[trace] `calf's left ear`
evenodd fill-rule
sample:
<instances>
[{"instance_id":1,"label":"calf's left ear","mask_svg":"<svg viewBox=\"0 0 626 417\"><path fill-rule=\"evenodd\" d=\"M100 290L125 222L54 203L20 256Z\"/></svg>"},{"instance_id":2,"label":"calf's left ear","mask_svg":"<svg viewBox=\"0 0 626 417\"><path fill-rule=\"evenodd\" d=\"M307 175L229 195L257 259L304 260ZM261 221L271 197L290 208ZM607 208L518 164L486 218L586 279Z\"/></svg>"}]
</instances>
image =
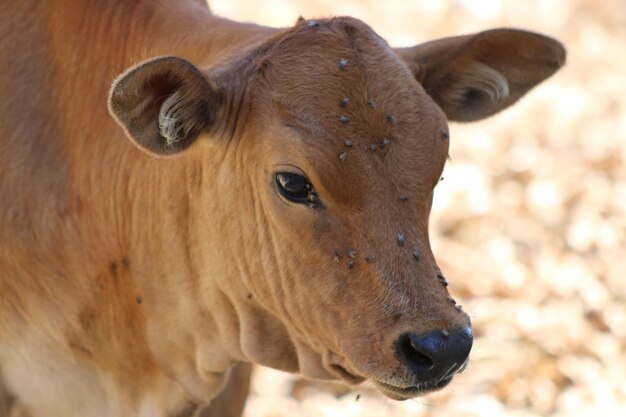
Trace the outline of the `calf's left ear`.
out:
<instances>
[{"instance_id":1,"label":"calf's left ear","mask_svg":"<svg viewBox=\"0 0 626 417\"><path fill-rule=\"evenodd\" d=\"M126 132L128 136L139 148L156 155L170 155L175 154L189 147L197 138L199 134L212 126L223 103L223 95L215 85L195 66L181 58L169 56L156 58L142 63L128 70L113 83L109 99L109 111Z\"/></svg>"},{"instance_id":2,"label":"calf's left ear","mask_svg":"<svg viewBox=\"0 0 626 417\"><path fill-rule=\"evenodd\" d=\"M526 31L510 29L494 29L475 34L441 39L408 48L394 49L398 56L405 62L426 91L441 108L450 120L461 121L472 121L482 119L500 111L515 102L533 87L556 72L565 63L566 51L562 44L552 38Z\"/></svg>"}]
</instances>

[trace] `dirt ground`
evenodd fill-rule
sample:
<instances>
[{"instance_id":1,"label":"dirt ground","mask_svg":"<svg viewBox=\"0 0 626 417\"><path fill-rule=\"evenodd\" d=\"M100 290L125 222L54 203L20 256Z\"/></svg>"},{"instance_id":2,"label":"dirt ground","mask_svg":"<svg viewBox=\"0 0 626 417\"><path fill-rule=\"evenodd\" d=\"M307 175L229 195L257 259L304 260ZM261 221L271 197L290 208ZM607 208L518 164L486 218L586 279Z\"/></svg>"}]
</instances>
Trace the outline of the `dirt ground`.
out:
<instances>
[{"instance_id":1,"label":"dirt ground","mask_svg":"<svg viewBox=\"0 0 626 417\"><path fill-rule=\"evenodd\" d=\"M439 37L503 26L525 28L549 34L563 41L568 49L568 66L508 111L480 123L451 126L451 157L444 174L445 179L437 188L431 222L433 250L451 283L451 292L472 316L476 337L470 367L442 392L407 402L388 401L367 384L351 392L342 386L305 382L293 376L262 368L257 369L245 417L378 417L382 416L449 417L626 416L626 0L531 0L520 2L499 0L323 1L247 1L219 0L209 2L216 13L230 18L276 26L291 26L300 14L307 18L349 14L367 22L394 46L405 46Z\"/></svg>"}]
</instances>

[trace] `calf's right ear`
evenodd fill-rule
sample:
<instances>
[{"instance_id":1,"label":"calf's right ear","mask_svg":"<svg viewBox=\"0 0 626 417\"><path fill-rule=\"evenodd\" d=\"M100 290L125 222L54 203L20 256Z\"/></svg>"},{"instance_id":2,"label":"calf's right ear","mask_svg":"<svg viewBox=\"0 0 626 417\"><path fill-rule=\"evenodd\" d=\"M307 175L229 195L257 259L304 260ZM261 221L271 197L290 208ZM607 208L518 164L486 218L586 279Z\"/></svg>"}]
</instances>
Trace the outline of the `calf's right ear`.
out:
<instances>
[{"instance_id":1,"label":"calf's right ear","mask_svg":"<svg viewBox=\"0 0 626 417\"><path fill-rule=\"evenodd\" d=\"M170 155L178 153L191 145L201 133L211 127L224 100L223 95L199 69L184 59L172 56L155 58L132 67L114 81L109 98L109 110L113 117L124 129L129 138L141 149L157 155Z\"/></svg>"}]
</instances>

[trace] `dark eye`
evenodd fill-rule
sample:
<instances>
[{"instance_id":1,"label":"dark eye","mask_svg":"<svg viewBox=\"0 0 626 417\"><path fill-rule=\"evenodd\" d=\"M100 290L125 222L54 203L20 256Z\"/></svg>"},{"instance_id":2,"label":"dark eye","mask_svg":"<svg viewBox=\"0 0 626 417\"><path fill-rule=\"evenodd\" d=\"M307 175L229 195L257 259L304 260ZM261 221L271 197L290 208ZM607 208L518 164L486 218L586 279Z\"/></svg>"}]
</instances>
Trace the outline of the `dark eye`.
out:
<instances>
[{"instance_id":1,"label":"dark eye","mask_svg":"<svg viewBox=\"0 0 626 417\"><path fill-rule=\"evenodd\" d=\"M312 205L315 206L317 203L317 196L309 180L305 177L294 173L284 172L279 172L275 174L275 181L278 189L282 196L291 201L296 203Z\"/></svg>"}]
</instances>

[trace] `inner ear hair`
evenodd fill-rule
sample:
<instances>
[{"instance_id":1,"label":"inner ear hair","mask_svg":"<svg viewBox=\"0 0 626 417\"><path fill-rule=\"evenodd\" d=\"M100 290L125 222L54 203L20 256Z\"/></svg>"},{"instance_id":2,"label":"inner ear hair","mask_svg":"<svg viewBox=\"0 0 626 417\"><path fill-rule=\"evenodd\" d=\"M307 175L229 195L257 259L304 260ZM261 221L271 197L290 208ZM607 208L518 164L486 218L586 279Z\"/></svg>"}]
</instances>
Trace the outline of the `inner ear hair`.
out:
<instances>
[{"instance_id":1,"label":"inner ear hair","mask_svg":"<svg viewBox=\"0 0 626 417\"><path fill-rule=\"evenodd\" d=\"M509 83L506 77L500 72L491 67L476 61L474 61L458 72L454 74L454 80L445 80L445 82L450 82L448 89L441 89L440 97L453 108L471 104L472 102L484 99L497 102L506 100L509 96Z\"/></svg>"},{"instance_id":2,"label":"inner ear hair","mask_svg":"<svg viewBox=\"0 0 626 417\"><path fill-rule=\"evenodd\" d=\"M197 135L203 128L207 124L207 120L201 116L210 117L203 109L208 109L206 103L202 101L198 102L192 102L183 100L183 95L179 89L164 100L160 107L158 121L158 127L160 135L165 139L167 146L171 148L175 147L177 143L187 138ZM201 117L192 117L196 114Z\"/></svg>"}]
</instances>

